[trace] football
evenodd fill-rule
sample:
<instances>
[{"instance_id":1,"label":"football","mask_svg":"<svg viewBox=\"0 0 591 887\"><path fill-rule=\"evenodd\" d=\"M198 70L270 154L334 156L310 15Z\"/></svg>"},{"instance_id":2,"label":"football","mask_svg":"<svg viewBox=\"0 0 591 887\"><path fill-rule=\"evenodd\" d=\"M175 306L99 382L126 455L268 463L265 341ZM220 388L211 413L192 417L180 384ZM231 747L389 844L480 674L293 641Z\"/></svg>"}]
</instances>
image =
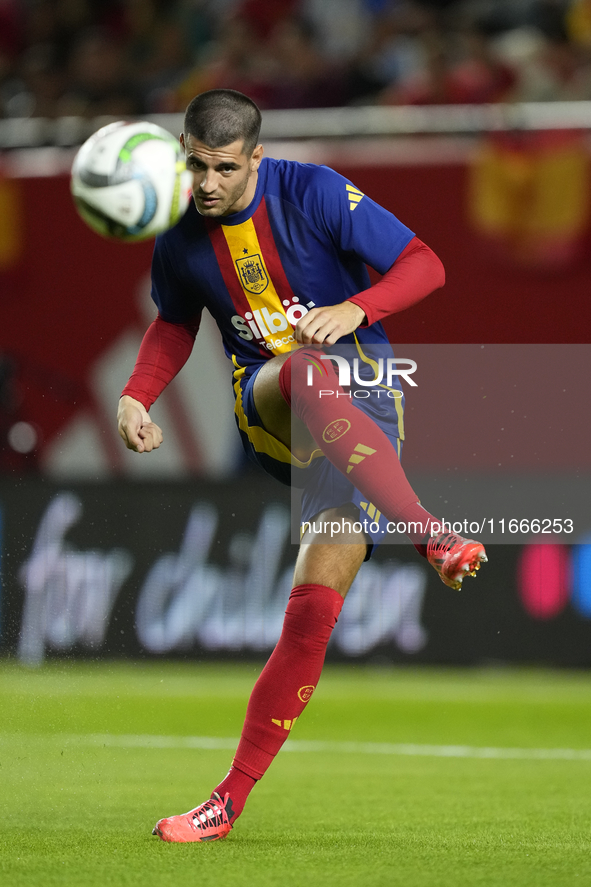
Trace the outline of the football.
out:
<instances>
[{"instance_id":1,"label":"football","mask_svg":"<svg viewBox=\"0 0 591 887\"><path fill-rule=\"evenodd\" d=\"M93 230L106 237L127 241L137 241L150 238L172 226L180 219L186 210L191 197L191 173L186 169L184 153L178 141L167 130L148 122L115 122L98 130L80 148L74 160L71 178L71 190L78 213Z\"/></svg>"}]
</instances>

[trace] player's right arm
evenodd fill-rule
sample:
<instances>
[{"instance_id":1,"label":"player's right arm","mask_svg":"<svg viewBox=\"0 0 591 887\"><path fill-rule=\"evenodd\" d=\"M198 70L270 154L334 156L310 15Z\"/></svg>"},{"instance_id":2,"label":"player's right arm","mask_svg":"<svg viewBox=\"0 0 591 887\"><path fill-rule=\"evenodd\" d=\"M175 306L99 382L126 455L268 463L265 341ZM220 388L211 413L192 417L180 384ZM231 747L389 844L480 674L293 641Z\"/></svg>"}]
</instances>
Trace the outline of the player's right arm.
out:
<instances>
[{"instance_id":1,"label":"player's right arm","mask_svg":"<svg viewBox=\"0 0 591 887\"><path fill-rule=\"evenodd\" d=\"M128 395L124 395L120 398L117 416L118 430L127 448L139 453L151 451L159 447L163 439L162 431L159 426L153 423L147 411L141 402Z\"/></svg>"},{"instance_id":2,"label":"player's right arm","mask_svg":"<svg viewBox=\"0 0 591 887\"><path fill-rule=\"evenodd\" d=\"M159 447L163 438L161 429L150 418L149 411L154 402L185 364L191 353L199 326L202 307L194 287L190 287L178 272L178 257L174 259L174 231L157 236L152 261L152 283L151 294L158 310L158 315L144 335L133 371L122 393L118 409L118 432L128 448L140 453L149 452ZM172 237L172 258L167 244Z\"/></svg>"},{"instance_id":3,"label":"player's right arm","mask_svg":"<svg viewBox=\"0 0 591 887\"><path fill-rule=\"evenodd\" d=\"M143 339L132 374L123 391L118 408L118 431L127 447L139 453L152 451L160 446L163 438L162 431L151 419L148 412L151 406L184 365L191 353L199 324L199 317L188 323L168 323L159 315L148 329Z\"/></svg>"}]
</instances>

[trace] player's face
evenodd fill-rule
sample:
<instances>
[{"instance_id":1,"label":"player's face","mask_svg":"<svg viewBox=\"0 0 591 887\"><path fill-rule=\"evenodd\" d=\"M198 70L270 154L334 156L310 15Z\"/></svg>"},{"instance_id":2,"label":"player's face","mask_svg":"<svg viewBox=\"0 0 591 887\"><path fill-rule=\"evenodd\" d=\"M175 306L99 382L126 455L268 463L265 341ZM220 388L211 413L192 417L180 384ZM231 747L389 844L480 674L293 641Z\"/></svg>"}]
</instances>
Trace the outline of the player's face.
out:
<instances>
[{"instance_id":1,"label":"player's face","mask_svg":"<svg viewBox=\"0 0 591 887\"><path fill-rule=\"evenodd\" d=\"M243 153L243 141L239 140L221 148L210 148L192 136L181 135L181 144L185 151L187 168L193 173L193 197L197 210L204 217L219 217L238 212L247 207L254 197L258 175L258 170L263 154L262 144L257 146L250 157Z\"/></svg>"}]
</instances>

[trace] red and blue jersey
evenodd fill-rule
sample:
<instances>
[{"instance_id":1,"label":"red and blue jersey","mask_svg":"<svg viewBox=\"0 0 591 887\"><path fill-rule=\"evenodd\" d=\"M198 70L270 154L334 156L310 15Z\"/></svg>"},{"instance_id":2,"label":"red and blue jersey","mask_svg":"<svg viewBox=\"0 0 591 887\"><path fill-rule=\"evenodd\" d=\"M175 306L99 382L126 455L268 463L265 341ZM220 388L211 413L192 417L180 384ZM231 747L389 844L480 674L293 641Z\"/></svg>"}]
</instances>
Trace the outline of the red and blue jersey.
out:
<instances>
[{"instance_id":1,"label":"red and blue jersey","mask_svg":"<svg viewBox=\"0 0 591 887\"><path fill-rule=\"evenodd\" d=\"M206 307L219 326L225 351L234 364L235 393L265 360L292 349L294 326L309 309L341 303L371 286L366 264L384 274L415 235L393 215L368 197L347 180L328 167L264 158L260 166L254 199L244 211L214 219L200 217L192 201L182 221L156 239L152 268L152 297L163 320L173 323L195 321ZM388 340L381 324L375 323L339 340L339 344L357 345L363 358L364 346L387 346ZM403 438L401 404L399 400L389 421L382 417L395 435ZM383 413L382 403L372 406L379 413ZM361 407L373 411L370 402Z\"/></svg>"}]
</instances>

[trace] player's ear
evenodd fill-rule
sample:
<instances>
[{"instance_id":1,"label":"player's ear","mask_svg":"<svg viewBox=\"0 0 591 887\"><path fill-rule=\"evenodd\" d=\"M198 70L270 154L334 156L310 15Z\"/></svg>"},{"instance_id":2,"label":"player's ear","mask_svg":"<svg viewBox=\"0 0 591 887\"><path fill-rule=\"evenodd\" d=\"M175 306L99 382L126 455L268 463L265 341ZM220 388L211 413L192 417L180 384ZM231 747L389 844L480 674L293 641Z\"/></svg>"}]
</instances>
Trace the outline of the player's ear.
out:
<instances>
[{"instance_id":1,"label":"player's ear","mask_svg":"<svg viewBox=\"0 0 591 887\"><path fill-rule=\"evenodd\" d=\"M185 149L185 143L184 134L185 133L181 132L179 139L181 146L183 148L183 152Z\"/></svg>"},{"instance_id":2,"label":"player's ear","mask_svg":"<svg viewBox=\"0 0 591 887\"><path fill-rule=\"evenodd\" d=\"M253 151L250 161L251 171L255 172L258 168L262 160L264 152L263 144L258 144Z\"/></svg>"}]
</instances>

